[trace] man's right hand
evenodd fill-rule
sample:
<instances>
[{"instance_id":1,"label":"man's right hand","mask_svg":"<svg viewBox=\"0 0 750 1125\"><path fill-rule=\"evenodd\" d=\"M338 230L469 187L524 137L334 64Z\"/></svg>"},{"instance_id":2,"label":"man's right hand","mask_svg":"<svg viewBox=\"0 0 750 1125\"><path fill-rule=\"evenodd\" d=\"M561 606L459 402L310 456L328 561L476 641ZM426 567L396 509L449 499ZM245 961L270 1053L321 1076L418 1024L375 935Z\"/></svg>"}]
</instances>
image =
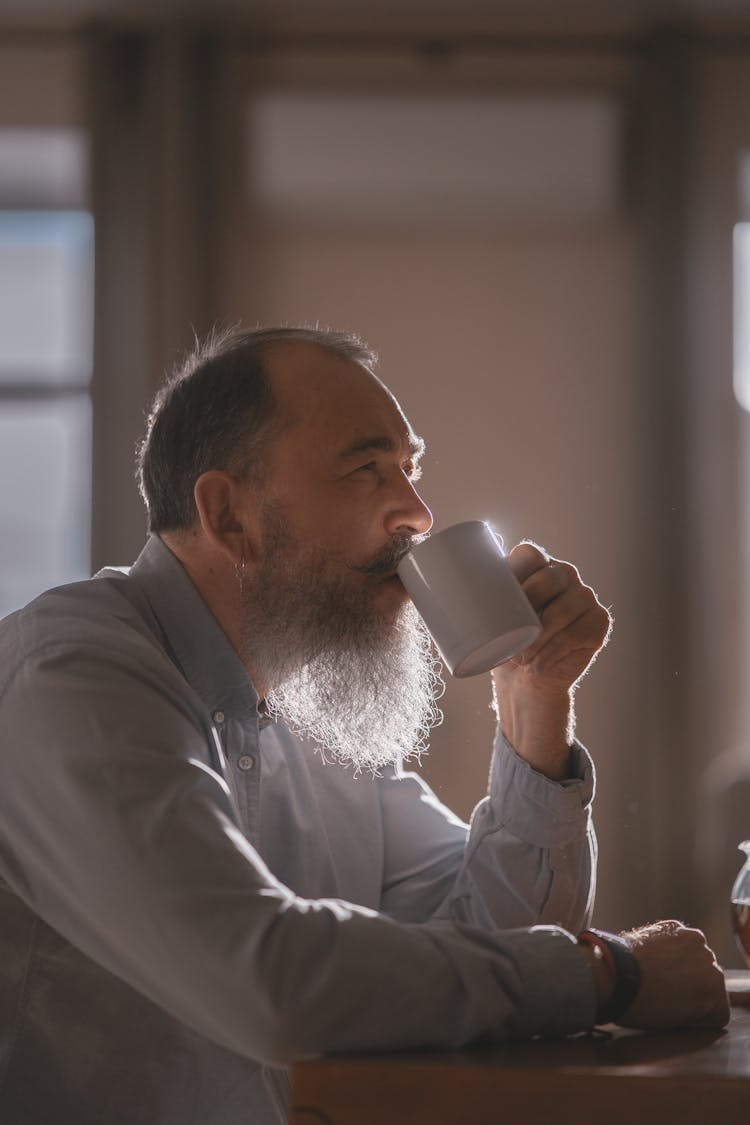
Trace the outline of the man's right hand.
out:
<instances>
[{"instance_id":1,"label":"man's right hand","mask_svg":"<svg viewBox=\"0 0 750 1125\"><path fill-rule=\"evenodd\" d=\"M723 974L702 932L669 919L622 934L638 960L641 972L641 985L636 998L618 1022L623 1026L651 1030L687 1027L720 1029L729 1022L730 1010Z\"/></svg>"}]
</instances>

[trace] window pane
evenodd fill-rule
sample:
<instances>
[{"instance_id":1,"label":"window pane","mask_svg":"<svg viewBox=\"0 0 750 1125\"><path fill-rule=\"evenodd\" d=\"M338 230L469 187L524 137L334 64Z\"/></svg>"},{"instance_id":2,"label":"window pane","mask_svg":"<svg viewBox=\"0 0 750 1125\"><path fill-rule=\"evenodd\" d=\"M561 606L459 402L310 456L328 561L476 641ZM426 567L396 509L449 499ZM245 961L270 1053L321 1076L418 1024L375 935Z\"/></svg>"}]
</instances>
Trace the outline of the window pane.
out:
<instances>
[{"instance_id":1,"label":"window pane","mask_svg":"<svg viewBox=\"0 0 750 1125\"><path fill-rule=\"evenodd\" d=\"M82 128L0 128L0 207L10 209L50 208L59 209L86 208L88 195L88 136Z\"/></svg>"},{"instance_id":2,"label":"window pane","mask_svg":"<svg viewBox=\"0 0 750 1125\"><path fill-rule=\"evenodd\" d=\"M87 385L91 375L92 352L93 270L93 220L88 212L7 212L0 212L0 393L3 385Z\"/></svg>"},{"instance_id":3,"label":"window pane","mask_svg":"<svg viewBox=\"0 0 750 1125\"><path fill-rule=\"evenodd\" d=\"M733 244L734 270L734 323L733 334L734 356L734 393L739 404L746 410L750 410L750 222L735 224Z\"/></svg>"},{"instance_id":4,"label":"window pane","mask_svg":"<svg viewBox=\"0 0 750 1125\"><path fill-rule=\"evenodd\" d=\"M256 96L248 103L246 125L247 186L256 215L264 222L327 229L487 229L521 221L588 221L611 217L619 205L619 108L613 100L603 96L426 95L397 97L364 93L342 95L306 92L273 92Z\"/></svg>"},{"instance_id":5,"label":"window pane","mask_svg":"<svg viewBox=\"0 0 750 1125\"><path fill-rule=\"evenodd\" d=\"M0 478L5 483L0 493L0 616L15 609L47 587L86 576L89 570L90 516L91 405L87 393L50 401L0 402Z\"/></svg>"}]
</instances>

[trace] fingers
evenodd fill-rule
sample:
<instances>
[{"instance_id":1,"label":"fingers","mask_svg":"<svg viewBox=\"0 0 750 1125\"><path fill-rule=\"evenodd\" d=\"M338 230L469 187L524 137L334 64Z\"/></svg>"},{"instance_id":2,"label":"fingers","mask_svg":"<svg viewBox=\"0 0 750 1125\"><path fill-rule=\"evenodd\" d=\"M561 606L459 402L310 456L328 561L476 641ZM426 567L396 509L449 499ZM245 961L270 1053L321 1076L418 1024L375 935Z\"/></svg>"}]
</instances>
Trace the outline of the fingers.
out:
<instances>
[{"instance_id":1,"label":"fingers","mask_svg":"<svg viewBox=\"0 0 750 1125\"><path fill-rule=\"evenodd\" d=\"M692 935L699 947L697 958L704 964L705 1015L695 1025L711 1028L723 1028L729 1021L731 1012L724 974L704 933L698 928L686 927L686 933Z\"/></svg>"},{"instance_id":2,"label":"fingers","mask_svg":"<svg viewBox=\"0 0 750 1125\"><path fill-rule=\"evenodd\" d=\"M729 1022L731 1013L724 975L716 960L713 951L708 945L701 931L688 930L687 933L695 935L701 950L695 954L696 975L700 971L700 978L696 980L693 986L696 1009L696 1014L691 1026L720 1029Z\"/></svg>"},{"instance_id":3,"label":"fingers","mask_svg":"<svg viewBox=\"0 0 750 1125\"><path fill-rule=\"evenodd\" d=\"M508 556L508 561L542 623L542 632L533 645L514 660L517 665L535 665L535 670L541 673L563 661L586 666L593 655L606 643L611 627L611 615L598 601L592 588L583 583L576 567L569 563L552 558L539 546L525 541L513 549Z\"/></svg>"},{"instance_id":4,"label":"fingers","mask_svg":"<svg viewBox=\"0 0 750 1125\"><path fill-rule=\"evenodd\" d=\"M519 582L523 586L526 580L536 571L547 566L550 561L550 557L546 551L535 543L526 540L513 547L507 556L507 561Z\"/></svg>"},{"instance_id":5,"label":"fingers","mask_svg":"<svg viewBox=\"0 0 750 1125\"><path fill-rule=\"evenodd\" d=\"M569 564L550 559L544 567L533 572L522 584L525 593L538 615L541 616L546 607L568 592L568 599L589 588L583 586L576 568Z\"/></svg>"},{"instance_id":6,"label":"fingers","mask_svg":"<svg viewBox=\"0 0 750 1125\"><path fill-rule=\"evenodd\" d=\"M609 625L609 618L602 619L600 607L587 610L571 621L562 610L555 614L556 622L546 613L542 616L543 630L536 642L528 649L515 658L519 665L533 665L535 672L542 675L564 663L575 666L578 670L575 677L587 666L604 642Z\"/></svg>"},{"instance_id":7,"label":"fingers","mask_svg":"<svg viewBox=\"0 0 750 1125\"><path fill-rule=\"evenodd\" d=\"M717 1029L721 1029L727 1025L731 1016L731 1010L724 975L721 969L715 961L711 969L714 978L706 1005L706 1013L696 1022L695 1026Z\"/></svg>"}]
</instances>

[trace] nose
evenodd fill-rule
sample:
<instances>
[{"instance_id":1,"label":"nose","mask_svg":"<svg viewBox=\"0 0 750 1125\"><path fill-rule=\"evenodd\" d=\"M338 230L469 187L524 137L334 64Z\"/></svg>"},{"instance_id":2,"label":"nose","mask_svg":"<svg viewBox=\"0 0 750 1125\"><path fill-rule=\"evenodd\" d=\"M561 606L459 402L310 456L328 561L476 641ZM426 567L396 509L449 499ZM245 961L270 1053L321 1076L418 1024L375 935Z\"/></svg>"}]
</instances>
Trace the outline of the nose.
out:
<instances>
[{"instance_id":1,"label":"nose","mask_svg":"<svg viewBox=\"0 0 750 1125\"><path fill-rule=\"evenodd\" d=\"M400 474L398 494L388 511L385 522L385 528L389 535L402 534L425 534L431 529L433 522L432 514L412 483L404 474Z\"/></svg>"}]
</instances>

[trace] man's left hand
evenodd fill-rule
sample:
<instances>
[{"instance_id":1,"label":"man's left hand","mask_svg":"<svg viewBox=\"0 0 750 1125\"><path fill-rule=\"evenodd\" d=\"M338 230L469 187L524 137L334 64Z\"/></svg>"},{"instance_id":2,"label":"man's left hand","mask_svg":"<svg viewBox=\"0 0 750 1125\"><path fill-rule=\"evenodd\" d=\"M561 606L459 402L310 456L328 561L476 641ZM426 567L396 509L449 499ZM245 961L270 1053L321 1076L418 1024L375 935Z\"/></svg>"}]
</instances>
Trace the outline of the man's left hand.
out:
<instances>
[{"instance_id":1,"label":"man's left hand","mask_svg":"<svg viewBox=\"0 0 750 1125\"><path fill-rule=\"evenodd\" d=\"M494 670L493 675L504 733L516 752L538 770L558 780L568 776L573 726L573 689L607 641L611 630L612 619L591 588L583 583L576 568L569 563L550 558L540 547L525 541L509 552L508 561L542 623L542 633L528 649Z\"/></svg>"}]
</instances>

